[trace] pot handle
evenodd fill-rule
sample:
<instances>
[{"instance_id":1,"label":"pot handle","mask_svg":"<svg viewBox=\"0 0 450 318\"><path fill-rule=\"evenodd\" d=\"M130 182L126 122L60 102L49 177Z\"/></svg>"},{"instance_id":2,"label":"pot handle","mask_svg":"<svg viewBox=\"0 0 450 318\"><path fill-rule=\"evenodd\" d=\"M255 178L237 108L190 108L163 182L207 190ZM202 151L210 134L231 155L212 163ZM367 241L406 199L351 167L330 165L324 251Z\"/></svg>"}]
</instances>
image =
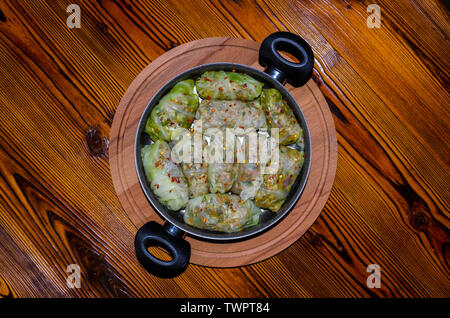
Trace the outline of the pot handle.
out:
<instances>
[{"instance_id":1,"label":"pot handle","mask_svg":"<svg viewBox=\"0 0 450 318\"><path fill-rule=\"evenodd\" d=\"M138 260L145 269L152 274L159 277L166 278L174 277L182 273L187 267L189 262L191 251L190 243L183 239L184 232L167 221L163 226L156 222L150 221L142 226L138 231L135 237L135 251ZM151 246L158 246L168 251L172 258L170 261L163 261L154 256L146 249Z\"/></svg>"},{"instance_id":2,"label":"pot handle","mask_svg":"<svg viewBox=\"0 0 450 318\"><path fill-rule=\"evenodd\" d=\"M314 65L314 57L313 52L309 44L304 39L297 35L289 32L275 32L264 39L260 47L259 54L259 63L267 69L264 71L284 85L285 80L296 87L304 85L311 78ZM296 63L287 60L278 53L278 50L287 52L295 56L300 62Z\"/></svg>"}]
</instances>

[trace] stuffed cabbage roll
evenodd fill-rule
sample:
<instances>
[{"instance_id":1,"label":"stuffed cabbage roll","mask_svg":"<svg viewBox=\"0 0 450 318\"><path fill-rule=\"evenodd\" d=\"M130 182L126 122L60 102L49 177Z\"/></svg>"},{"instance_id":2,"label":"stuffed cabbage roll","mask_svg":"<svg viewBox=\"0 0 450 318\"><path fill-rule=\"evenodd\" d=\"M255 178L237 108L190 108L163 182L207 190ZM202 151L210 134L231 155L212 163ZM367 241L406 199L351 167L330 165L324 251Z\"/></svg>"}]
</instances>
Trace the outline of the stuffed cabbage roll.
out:
<instances>
[{"instance_id":1,"label":"stuffed cabbage roll","mask_svg":"<svg viewBox=\"0 0 450 318\"><path fill-rule=\"evenodd\" d=\"M209 188L211 193L218 193L216 192L223 193L228 192L232 187L236 179L237 175L237 164L233 163L208 163L208 172Z\"/></svg>"},{"instance_id":2,"label":"stuffed cabbage roll","mask_svg":"<svg viewBox=\"0 0 450 318\"><path fill-rule=\"evenodd\" d=\"M188 182L189 186L189 193L190 197L195 197L200 195L207 194L209 190L208 169L206 164L200 163L194 163L190 164L184 163L182 165L183 172Z\"/></svg>"},{"instance_id":3,"label":"stuffed cabbage roll","mask_svg":"<svg viewBox=\"0 0 450 318\"><path fill-rule=\"evenodd\" d=\"M246 101L248 100L252 100L260 96L263 85L264 84L245 74L233 72L217 71L207 71L201 75L201 77L196 80L196 86L199 96L203 99L237 100L237 99Z\"/></svg>"},{"instance_id":4,"label":"stuffed cabbage roll","mask_svg":"<svg viewBox=\"0 0 450 318\"><path fill-rule=\"evenodd\" d=\"M278 170L276 174L263 174L263 181L255 197L255 203L258 207L276 211L280 209L291 189L304 163L304 153L295 149L290 148L280 145L279 156Z\"/></svg>"},{"instance_id":5,"label":"stuffed cabbage roll","mask_svg":"<svg viewBox=\"0 0 450 318\"><path fill-rule=\"evenodd\" d=\"M185 208L184 219L185 223L189 224L198 228L223 232L234 232L239 231L247 227L258 224L261 211L253 202L249 200L245 201L241 200L238 195L222 194L209 194L197 197L190 200Z\"/></svg>"},{"instance_id":6,"label":"stuffed cabbage roll","mask_svg":"<svg viewBox=\"0 0 450 318\"><path fill-rule=\"evenodd\" d=\"M179 166L174 163L171 159L171 150L167 143L163 141L158 140L151 145L147 145L142 148L141 155L144 169L152 190L158 199L158 201L166 206L171 210L176 211L186 206L188 199L188 188L186 180Z\"/></svg>"},{"instance_id":7,"label":"stuffed cabbage roll","mask_svg":"<svg viewBox=\"0 0 450 318\"><path fill-rule=\"evenodd\" d=\"M304 143L303 131L298 122L291 108L283 98L281 94L278 90L271 88L273 89L263 89L261 96L261 105L266 115L269 128L279 128L279 145L286 145L296 143L303 149L303 141Z\"/></svg>"},{"instance_id":8,"label":"stuffed cabbage roll","mask_svg":"<svg viewBox=\"0 0 450 318\"><path fill-rule=\"evenodd\" d=\"M206 129L211 127L234 128L239 128L246 129L251 127L257 129L267 127L266 117L258 102L245 102L234 100L229 101L219 100L203 100L197 110L196 118L202 121L203 128Z\"/></svg>"},{"instance_id":9,"label":"stuffed cabbage roll","mask_svg":"<svg viewBox=\"0 0 450 318\"><path fill-rule=\"evenodd\" d=\"M195 163L194 156L194 142L192 134L187 130L184 134L177 137L177 141L172 149L172 158L175 162L180 163L183 173L187 180L189 187L189 193L190 197L194 197L205 194L209 192L208 168L206 163ZM202 156L202 147L207 145L204 139L200 146L199 152Z\"/></svg>"},{"instance_id":10,"label":"stuffed cabbage roll","mask_svg":"<svg viewBox=\"0 0 450 318\"><path fill-rule=\"evenodd\" d=\"M236 151L238 147L243 149L244 159L243 163L236 152L236 155L238 162L238 172L236 180L233 185L231 191L236 194L239 194L242 200L254 199L255 196L263 180L261 160L258 153L259 153L258 141L247 138L249 136L244 136L244 138L238 138L236 141ZM254 157L252 159L249 153L253 152Z\"/></svg>"},{"instance_id":11,"label":"stuffed cabbage roll","mask_svg":"<svg viewBox=\"0 0 450 318\"><path fill-rule=\"evenodd\" d=\"M199 98L194 92L194 81L191 79L187 79L179 82L170 90L168 94L161 98L158 104L153 109L145 127L145 131L154 141L159 140L171 141L173 138L172 134L180 128L189 128L194 120L195 114L199 104Z\"/></svg>"},{"instance_id":12,"label":"stuffed cabbage roll","mask_svg":"<svg viewBox=\"0 0 450 318\"><path fill-rule=\"evenodd\" d=\"M224 193L230 190L237 176L237 167L234 162L234 158L228 162L227 161L224 141L225 139L225 131L220 128L208 128L203 133L208 144L204 149L203 155L204 161L208 166L208 173L209 189L211 193Z\"/></svg>"},{"instance_id":13,"label":"stuffed cabbage roll","mask_svg":"<svg viewBox=\"0 0 450 318\"><path fill-rule=\"evenodd\" d=\"M263 181L263 176L261 173L260 165L257 163L238 163L238 171L236 180L233 185L231 191L236 194L239 194L242 200L253 199L258 191Z\"/></svg>"}]
</instances>

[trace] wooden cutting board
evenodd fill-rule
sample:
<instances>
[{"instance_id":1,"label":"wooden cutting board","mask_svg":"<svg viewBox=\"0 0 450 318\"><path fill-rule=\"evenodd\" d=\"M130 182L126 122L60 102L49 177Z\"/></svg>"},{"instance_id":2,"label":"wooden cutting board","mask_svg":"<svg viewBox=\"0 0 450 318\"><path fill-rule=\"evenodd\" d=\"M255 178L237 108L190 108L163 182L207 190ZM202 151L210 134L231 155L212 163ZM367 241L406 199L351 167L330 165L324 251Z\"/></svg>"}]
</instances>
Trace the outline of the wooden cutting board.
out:
<instances>
[{"instance_id":1,"label":"wooden cutting board","mask_svg":"<svg viewBox=\"0 0 450 318\"><path fill-rule=\"evenodd\" d=\"M141 189L135 167L134 148L137 126L142 113L153 95L169 80L178 74L198 65L216 62L231 62L243 64L262 70L258 62L259 43L249 40L230 38L208 38L187 43L170 50L155 60L142 71L131 84L122 99L116 112L111 130L109 153L112 178L118 197L132 222L138 227L151 220L164 223L163 219L154 211ZM327 104L319 89L311 79L305 86L297 88L287 85L288 89L300 106L305 116L310 130L312 149L311 171L304 191L294 209L273 228L253 238L233 243L214 243L187 236L192 248L191 263L215 267L229 267L246 265L266 259L275 255L285 249L301 237L309 228L319 215L326 202L332 187L335 175L337 159L337 149L335 129L331 114Z\"/></svg>"}]
</instances>

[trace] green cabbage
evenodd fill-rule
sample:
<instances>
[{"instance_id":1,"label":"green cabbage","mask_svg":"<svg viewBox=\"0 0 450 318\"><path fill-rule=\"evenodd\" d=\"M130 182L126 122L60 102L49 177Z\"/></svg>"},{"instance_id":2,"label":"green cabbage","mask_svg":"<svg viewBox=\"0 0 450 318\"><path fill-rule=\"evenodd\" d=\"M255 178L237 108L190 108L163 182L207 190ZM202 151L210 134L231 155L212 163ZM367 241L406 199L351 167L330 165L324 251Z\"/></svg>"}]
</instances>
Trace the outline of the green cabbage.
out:
<instances>
[{"instance_id":1,"label":"green cabbage","mask_svg":"<svg viewBox=\"0 0 450 318\"><path fill-rule=\"evenodd\" d=\"M165 205L171 210L176 211L186 206L188 199L188 188L186 180L179 166L174 163L171 159L171 151L167 143L163 141L158 140L151 145L144 146L141 151L141 156L146 176L150 184L151 189L158 199L159 202Z\"/></svg>"},{"instance_id":2,"label":"green cabbage","mask_svg":"<svg viewBox=\"0 0 450 318\"><path fill-rule=\"evenodd\" d=\"M244 102L236 100L225 101L223 100L203 100L197 110L196 119L201 120L203 129L215 127L217 128L222 127L247 129L252 128L258 129L267 127L266 117L258 102Z\"/></svg>"},{"instance_id":3,"label":"green cabbage","mask_svg":"<svg viewBox=\"0 0 450 318\"><path fill-rule=\"evenodd\" d=\"M273 89L263 89L260 100L261 100L261 104L267 118L269 128L279 128L279 145L286 145L296 143L303 149L303 142L304 140L303 131L298 122L291 108L283 98L281 94L278 90L271 88Z\"/></svg>"},{"instance_id":4,"label":"green cabbage","mask_svg":"<svg viewBox=\"0 0 450 318\"><path fill-rule=\"evenodd\" d=\"M196 86L199 96L203 99L237 100L252 100L258 97L261 93L263 85L264 84L245 74L233 72L217 71L207 71L201 75L201 77L196 80Z\"/></svg>"},{"instance_id":5,"label":"green cabbage","mask_svg":"<svg viewBox=\"0 0 450 318\"><path fill-rule=\"evenodd\" d=\"M195 114L199 104L199 98L194 92L194 82L192 79L189 79L178 82L169 92L169 93L162 97L159 102L152 111L145 127L145 131L154 141L158 140L171 141L179 128L189 128L194 120Z\"/></svg>"},{"instance_id":6,"label":"green cabbage","mask_svg":"<svg viewBox=\"0 0 450 318\"><path fill-rule=\"evenodd\" d=\"M234 193L240 195L241 199L246 200L254 198L261 185L263 180L263 176L261 173L260 165L255 163L238 163L238 175L236 181L235 181L231 190Z\"/></svg>"},{"instance_id":7,"label":"green cabbage","mask_svg":"<svg viewBox=\"0 0 450 318\"><path fill-rule=\"evenodd\" d=\"M278 169L277 173L273 174L263 174L263 181L255 197L255 204L259 207L269 209L273 211L276 211L280 209L291 189L291 188L300 172L304 162L304 156L303 152L280 145Z\"/></svg>"},{"instance_id":8,"label":"green cabbage","mask_svg":"<svg viewBox=\"0 0 450 318\"><path fill-rule=\"evenodd\" d=\"M228 192L232 187L235 180L237 176L237 165L234 163L209 163L208 166L208 177L210 184L210 192L213 193L218 193L216 192L223 193Z\"/></svg>"},{"instance_id":9,"label":"green cabbage","mask_svg":"<svg viewBox=\"0 0 450 318\"><path fill-rule=\"evenodd\" d=\"M172 149L172 159L179 163L186 178L189 186L189 193L190 197L193 197L205 194L209 192L208 169L206 163L195 163L194 158L194 141L190 132L186 131L185 133L178 136L175 144ZM201 146L207 144L204 141ZM202 149L200 149L200 154L202 154Z\"/></svg>"},{"instance_id":10,"label":"green cabbage","mask_svg":"<svg viewBox=\"0 0 450 318\"><path fill-rule=\"evenodd\" d=\"M229 233L239 231L247 227L253 226L259 223L259 218L261 210L257 208L253 202L249 200L245 201L241 200L238 195L222 194L208 194L191 199L188 203L184 215L184 222L198 228Z\"/></svg>"}]
</instances>

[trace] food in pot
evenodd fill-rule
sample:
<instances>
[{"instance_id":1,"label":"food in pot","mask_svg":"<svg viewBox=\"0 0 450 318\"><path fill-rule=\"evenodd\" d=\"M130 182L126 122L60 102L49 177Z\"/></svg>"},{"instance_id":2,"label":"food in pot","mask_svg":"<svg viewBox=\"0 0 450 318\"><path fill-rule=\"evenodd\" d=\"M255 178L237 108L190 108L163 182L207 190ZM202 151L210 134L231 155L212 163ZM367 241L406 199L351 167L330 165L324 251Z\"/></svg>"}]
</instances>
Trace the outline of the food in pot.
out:
<instances>
[{"instance_id":1,"label":"food in pot","mask_svg":"<svg viewBox=\"0 0 450 318\"><path fill-rule=\"evenodd\" d=\"M189 128L191 125L195 117L195 113L199 105L199 98L194 92L194 82L192 79L188 79L178 82L169 92L169 93L162 97L158 104L154 107L146 124L145 131L155 141L159 140L170 141L174 139L173 134L180 128Z\"/></svg>"},{"instance_id":2,"label":"food in pot","mask_svg":"<svg viewBox=\"0 0 450 318\"><path fill-rule=\"evenodd\" d=\"M185 207L188 201L188 186L185 178L179 166L171 160L171 149L165 141L157 140L151 145L147 145L142 148L141 153L142 161L146 176L150 183L150 187L160 203L164 204L168 209L175 211L179 210Z\"/></svg>"},{"instance_id":3,"label":"food in pot","mask_svg":"<svg viewBox=\"0 0 450 318\"><path fill-rule=\"evenodd\" d=\"M302 167L304 159L303 152L284 146L279 147L279 160L276 173L268 172L266 168L276 162L276 158L268 156L269 161L261 161L259 149L261 145L256 137L262 135L274 140L269 133L271 128L279 128L279 143L283 145L297 144L303 146L303 132L291 109L277 89L262 89L263 84L245 74L234 72L210 71L202 74L195 82L191 79L180 81L162 98L152 111L144 131L149 134L154 143L149 146L144 146L141 153L144 169L151 188L157 199L171 210L176 211L185 208L184 219L187 224L203 229L224 232L235 232L258 224L262 208L276 212L282 207ZM192 137L196 132L197 126L200 133L201 150L197 149ZM230 133L229 128L235 128L231 134L236 142L232 147L225 143L226 135ZM201 162L194 158L193 152L201 155ZM251 155L258 154L257 161L249 160ZM229 161L228 153L235 154L233 160ZM244 153L244 160L238 159ZM199 97L203 99L199 105ZM249 148L250 144L257 146ZM242 144L238 146L238 139Z\"/></svg>"},{"instance_id":4,"label":"food in pot","mask_svg":"<svg viewBox=\"0 0 450 318\"><path fill-rule=\"evenodd\" d=\"M280 209L288 195L304 163L304 152L284 146L280 146L278 166L278 171L274 174L263 174L263 181L255 197L255 203L258 207L268 209L272 211L276 211ZM270 166L270 162L266 164Z\"/></svg>"},{"instance_id":5,"label":"food in pot","mask_svg":"<svg viewBox=\"0 0 450 318\"><path fill-rule=\"evenodd\" d=\"M185 210L184 219L185 223L196 227L202 229L224 232L234 232L239 231L247 227L258 224L261 211L255 205L252 200L243 201L239 196L231 194L208 194L191 199L188 203Z\"/></svg>"},{"instance_id":6,"label":"food in pot","mask_svg":"<svg viewBox=\"0 0 450 318\"><path fill-rule=\"evenodd\" d=\"M201 77L196 80L196 86L199 96L203 99L232 100L252 100L260 96L263 84L250 76L249 75L235 72L217 71L207 71L201 75Z\"/></svg>"},{"instance_id":7,"label":"food in pot","mask_svg":"<svg viewBox=\"0 0 450 318\"><path fill-rule=\"evenodd\" d=\"M280 92L277 89L272 88L268 89L263 89L260 99L261 99L261 105L267 118L269 128L279 128L279 141L280 145L287 145L296 143L303 149L304 138L303 131L298 122L292 110L289 106L286 100L284 100Z\"/></svg>"}]
</instances>

